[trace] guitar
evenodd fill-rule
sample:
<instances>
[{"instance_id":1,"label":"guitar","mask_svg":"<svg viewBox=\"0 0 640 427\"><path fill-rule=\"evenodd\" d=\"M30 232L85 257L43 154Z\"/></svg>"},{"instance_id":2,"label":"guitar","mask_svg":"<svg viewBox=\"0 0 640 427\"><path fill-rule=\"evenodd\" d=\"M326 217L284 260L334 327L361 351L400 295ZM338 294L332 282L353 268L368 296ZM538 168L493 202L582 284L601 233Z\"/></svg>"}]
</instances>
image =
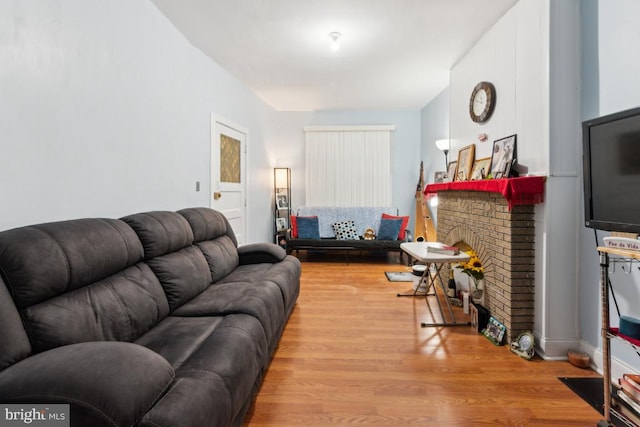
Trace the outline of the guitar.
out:
<instances>
[{"instance_id":1,"label":"guitar","mask_svg":"<svg viewBox=\"0 0 640 427\"><path fill-rule=\"evenodd\" d=\"M421 160L420 165L420 175L415 194L416 204L416 215L414 227L414 240L419 242L426 241L437 241L437 237L435 228L432 219L429 207L425 202L425 198L423 192L425 184L424 181L424 170L423 163Z\"/></svg>"}]
</instances>

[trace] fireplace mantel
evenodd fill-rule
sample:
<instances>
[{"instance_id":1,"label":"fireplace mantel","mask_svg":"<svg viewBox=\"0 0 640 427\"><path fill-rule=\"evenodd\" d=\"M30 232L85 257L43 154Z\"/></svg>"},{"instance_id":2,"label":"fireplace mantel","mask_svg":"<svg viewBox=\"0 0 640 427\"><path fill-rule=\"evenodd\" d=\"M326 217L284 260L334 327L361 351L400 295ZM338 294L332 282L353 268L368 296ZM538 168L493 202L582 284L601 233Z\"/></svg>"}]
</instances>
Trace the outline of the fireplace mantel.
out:
<instances>
[{"instance_id":1,"label":"fireplace mantel","mask_svg":"<svg viewBox=\"0 0 640 427\"><path fill-rule=\"evenodd\" d=\"M437 223L437 235L440 242L453 246L463 243L472 248L478 255L485 269L485 306L493 316L507 327L507 343L521 332L534 330L535 264L535 204L542 203L545 189L545 177L522 177L517 178L470 181L427 185L425 194L438 194Z\"/></svg>"},{"instance_id":2,"label":"fireplace mantel","mask_svg":"<svg viewBox=\"0 0 640 427\"><path fill-rule=\"evenodd\" d=\"M500 179L490 179L471 181L463 181L444 183L430 184L425 187L424 194L427 195L442 191L475 191L499 193L506 199L510 210L517 205L532 205L544 202L544 190L546 177L542 176L532 176L530 177L524 177Z\"/></svg>"}]
</instances>

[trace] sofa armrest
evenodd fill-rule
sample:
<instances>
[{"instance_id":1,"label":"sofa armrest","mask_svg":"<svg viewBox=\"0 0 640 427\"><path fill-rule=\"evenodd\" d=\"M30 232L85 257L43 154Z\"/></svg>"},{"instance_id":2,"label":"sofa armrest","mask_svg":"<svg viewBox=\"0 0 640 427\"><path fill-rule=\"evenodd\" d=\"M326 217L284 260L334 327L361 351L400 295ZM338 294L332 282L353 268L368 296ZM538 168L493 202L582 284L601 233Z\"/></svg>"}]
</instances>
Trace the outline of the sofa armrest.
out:
<instances>
[{"instance_id":1,"label":"sofa armrest","mask_svg":"<svg viewBox=\"0 0 640 427\"><path fill-rule=\"evenodd\" d=\"M270 243L256 243L252 244L249 244L238 247L239 263L242 265L264 263L274 263L282 261L286 256L286 251L278 245Z\"/></svg>"},{"instance_id":2,"label":"sofa armrest","mask_svg":"<svg viewBox=\"0 0 640 427\"><path fill-rule=\"evenodd\" d=\"M118 425L135 425L139 420L165 392L172 383L175 372L166 360L152 351L139 345L125 342L87 342L60 347L28 357L0 372L0 401L7 403L55 403L70 404L71 425L111 426Z\"/></svg>"}]
</instances>

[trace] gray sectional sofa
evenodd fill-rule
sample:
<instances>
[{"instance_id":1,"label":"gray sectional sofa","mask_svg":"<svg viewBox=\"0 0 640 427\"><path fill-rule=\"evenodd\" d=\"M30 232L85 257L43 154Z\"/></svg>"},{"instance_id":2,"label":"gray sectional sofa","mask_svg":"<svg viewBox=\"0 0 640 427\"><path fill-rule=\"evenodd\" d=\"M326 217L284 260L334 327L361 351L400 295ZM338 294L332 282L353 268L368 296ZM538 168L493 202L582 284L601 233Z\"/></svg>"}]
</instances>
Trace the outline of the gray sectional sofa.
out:
<instances>
[{"instance_id":1,"label":"gray sectional sofa","mask_svg":"<svg viewBox=\"0 0 640 427\"><path fill-rule=\"evenodd\" d=\"M301 268L299 261L274 244L252 244L238 247L231 226L220 212L205 208L191 208L176 212L147 212L116 219L82 219L29 226L0 232L0 402L24 404L59 403L69 404L71 426L240 426L255 396L299 293Z\"/></svg>"}]
</instances>

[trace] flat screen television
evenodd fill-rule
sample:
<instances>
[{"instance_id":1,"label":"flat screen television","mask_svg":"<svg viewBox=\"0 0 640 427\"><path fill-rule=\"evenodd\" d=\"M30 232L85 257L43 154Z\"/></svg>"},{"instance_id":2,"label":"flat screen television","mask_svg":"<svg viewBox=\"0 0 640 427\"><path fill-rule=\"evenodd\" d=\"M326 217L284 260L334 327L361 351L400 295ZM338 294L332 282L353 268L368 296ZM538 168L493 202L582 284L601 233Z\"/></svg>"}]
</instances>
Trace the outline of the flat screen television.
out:
<instances>
[{"instance_id":1,"label":"flat screen television","mask_svg":"<svg viewBox=\"0 0 640 427\"><path fill-rule=\"evenodd\" d=\"M583 165L585 226L601 230L640 233L640 108L634 108L582 122L583 144Z\"/></svg>"}]
</instances>

